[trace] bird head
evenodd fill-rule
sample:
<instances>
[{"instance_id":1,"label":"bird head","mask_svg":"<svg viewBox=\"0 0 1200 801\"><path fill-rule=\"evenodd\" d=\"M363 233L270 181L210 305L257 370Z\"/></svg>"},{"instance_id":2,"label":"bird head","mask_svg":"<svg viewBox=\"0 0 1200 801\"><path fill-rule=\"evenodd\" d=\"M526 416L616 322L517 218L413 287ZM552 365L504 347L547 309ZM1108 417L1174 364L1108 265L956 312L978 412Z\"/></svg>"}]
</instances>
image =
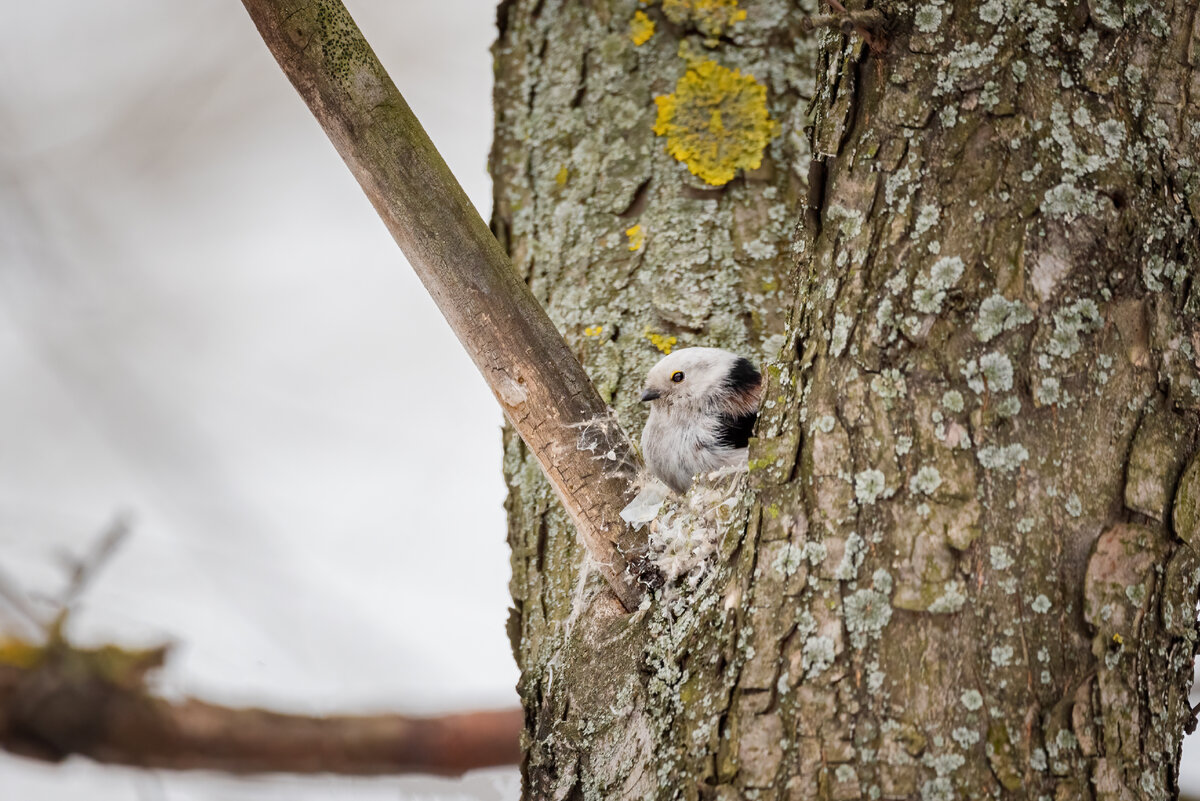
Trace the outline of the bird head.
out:
<instances>
[{"instance_id":1,"label":"bird head","mask_svg":"<svg viewBox=\"0 0 1200 801\"><path fill-rule=\"evenodd\" d=\"M756 408L761 380L760 374L748 360L728 351L706 347L693 347L674 351L661 360L649 371L640 400L658 405L685 405L699 408L717 403L724 404L745 405L749 411ZM744 404L738 402L743 395L745 399Z\"/></svg>"}]
</instances>

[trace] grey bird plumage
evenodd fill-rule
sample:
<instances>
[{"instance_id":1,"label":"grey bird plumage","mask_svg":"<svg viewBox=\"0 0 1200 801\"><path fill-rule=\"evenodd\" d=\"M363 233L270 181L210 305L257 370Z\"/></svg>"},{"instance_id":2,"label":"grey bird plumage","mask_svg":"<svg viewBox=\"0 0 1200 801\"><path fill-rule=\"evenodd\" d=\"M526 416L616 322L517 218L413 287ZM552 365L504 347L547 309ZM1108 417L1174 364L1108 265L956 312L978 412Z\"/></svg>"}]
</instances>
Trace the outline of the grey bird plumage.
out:
<instances>
[{"instance_id":1,"label":"grey bird plumage","mask_svg":"<svg viewBox=\"0 0 1200 801\"><path fill-rule=\"evenodd\" d=\"M641 400L652 405L641 439L642 450L648 469L676 493L684 493L689 489L695 475L746 463L748 441L756 419L762 392L761 374L748 359L718 348L694 347L675 351L658 362L648 373Z\"/></svg>"}]
</instances>

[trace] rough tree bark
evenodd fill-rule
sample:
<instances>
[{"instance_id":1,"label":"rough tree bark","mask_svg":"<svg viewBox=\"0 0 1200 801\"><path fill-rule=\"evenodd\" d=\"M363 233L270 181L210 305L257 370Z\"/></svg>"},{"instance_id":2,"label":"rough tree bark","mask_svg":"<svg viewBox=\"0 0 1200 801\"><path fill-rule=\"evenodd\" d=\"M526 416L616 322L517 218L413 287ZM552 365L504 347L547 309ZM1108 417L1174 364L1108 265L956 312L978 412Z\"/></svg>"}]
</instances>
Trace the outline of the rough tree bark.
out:
<instances>
[{"instance_id":1,"label":"rough tree bark","mask_svg":"<svg viewBox=\"0 0 1200 801\"><path fill-rule=\"evenodd\" d=\"M804 8L782 0L559 3L555 0L502 2L496 53L495 233L629 430L641 429L635 389L663 343L719 344L771 361L766 407L752 447L750 488L720 536L718 563L693 586L670 587L649 606L626 615L584 561L574 535L518 437L505 435L515 604L510 629L526 712L527 798L1167 798L1175 792L1197 629L1200 347L1197 219L1200 215L1200 18L1196 3L1054 0L877 2L885 29L867 32L876 50L839 26L804 34Z\"/></svg>"}]
</instances>

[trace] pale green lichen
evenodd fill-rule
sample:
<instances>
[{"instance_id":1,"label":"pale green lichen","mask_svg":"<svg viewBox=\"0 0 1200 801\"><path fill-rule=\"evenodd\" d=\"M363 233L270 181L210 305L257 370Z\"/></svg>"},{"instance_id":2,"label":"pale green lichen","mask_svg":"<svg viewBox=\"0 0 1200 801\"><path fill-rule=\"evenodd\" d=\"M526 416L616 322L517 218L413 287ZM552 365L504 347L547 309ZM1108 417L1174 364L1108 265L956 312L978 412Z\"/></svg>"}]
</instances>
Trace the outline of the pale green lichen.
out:
<instances>
[{"instance_id":1,"label":"pale green lichen","mask_svg":"<svg viewBox=\"0 0 1200 801\"><path fill-rule=\"evenodd\" d=\"M949 614L957 612L965 605L967 598L963 584L957 580L944 583L942 594L929 605L928 611L937 614Z\"/></svg>"},{"instance_id":2,"label":"pale green lichen","mask_svg":"<svg viewBox=\"0 0 1200 801\"><path fill-rule=\"evenodd\" d=\"M834 574L835 578L842 581L850 581L855 578L865 556L865 550L866 544L862 537L853 531L847 538L844 546L842 558Z\"/></svg>"},{"instance_id":3,"label":"pale green lichen","mask_svg":"<svg viewBox=\"0 0 1200 801\"><path fill-rule=\"evenodd\" d=\"M1069 223L1079 217L1093 214L1098 210L1097 195L1094 190L1079 187L1073 180L1065 180L1045 192L1040 210L1052 217L1062 217Z\"/></svg>"},{"instance_id":4,"label":"pale green lichen","mask_svg":"<svg viewBox=\"0 0 1200 801\"><path fill-rule=\"evenodd\" d=\"M997 24L1004 17L1005 9L1005 5L1004 0L988 0L979 7L978 13L981 20L990 24Z\"/></svg>"},{"instance_id":5,"label":"pale green lichen","mask_svg":"<svg viewBox=\"0 0 1200 801\"><path fill-rule=\"evenodd\" d=\"M921 4L914 16L914 24L918 31L925 33L932 33L936 31L942 22L943 17L943 13L940 7L932 3Z\"/></svg>"},{"instance_id":6,"label":"pale green lichen","mask_svg":"<svg viewBox=\"0 0 1200 801\"><path fill-rule=\"evenodd\" d=\"M878 568L872 575L872 582L875 589L886 595L892 592L894 582L890 574L884 568Z\"/></svg>"},{"instance_id":7,"label":"pale green lichen","mask_svg":"<svg viewBox=\"0 0 1200 801\"><path fill-rule=\"evenodd\" d=\"M905 377L898 369L890 368L884 370L873 378L870 385L873 392L885 401L885 406L891 408L891 401L898 398L904 398L907 394L907 385Z\"/></svg>"},{"instance_id":8,"label":"pale green lichen","mask_svg":"<svg viewBox=\"0 0 1200 801\"><path fill-rule=\"evenodd\" d=\"M977 455L979 463L986 469L995 470L1006 473L1011 472L1019 468L1021 464L1028 460L1029 456L1027 449L1021 443L1015 443L1007 446L987 446L980 448Z\"/></svg>"},{"instance_id":9,"label":"pale green lichen","mask_svg":"<svg viewBox=\"0 0 1200 801\"><path fill-rule=\"evenodd\" d=\"M1021 409L1021 403L1019 398L1015 394L1001 398L994 407L997 415L1001 417L1008 418L1014 417L1020 413Z\"/></svg>"},{"instance_id":10,"label":"pale green lichen","mask_svg":"<svg viewBox=\"0 0 1200 801\"><path fill-rule=\"evenodd\" d=\"M1014 653L1014 648L1010 645L999 645L992 648L990 654L992 663L998 667L1004 667L1011 664Z\"/></svg>"},{"instance_id":11,"label":"pale green lichen","mask_svg":"<svg viewBox=\"0 0 1200 801\"><path fill-rule=\"evenodd\" d=\"M892 617L892 609L887 596L876 589L860 589L844 599L843 606L845 625L850 634L851 643L856 649L865 647L869 637L878 637Z\"/></svg>"},{"instance_id":12,"label":"pale green lichen","mask_svg":"<svg viewBox=\"0 0 1200 801\"><path fill-rule=\"evenodd\" d=\"M927 270L918 276L913 294L913 306L922 313L933 314L940 312L947 291L957 283L964 271L964 264L960 257L942 257Z\"/></svg>"},{"instance_id":13,"label":"pale green lichen","mask_svg":"<svg viewBox=\"0 0 1200 801\"><path fill-rule=\"evenodd\" d=\"M839 204L831 204L826 213L826 217L829 222L836 223L842 232L849 238L854 238L861 232L865 221L864 215L859 211L845 208Z\"/></svg>"},{"instance_id":14,"label":"pale green lichen","mask_svg":"<svg viewBox=\"0 0 1200 801\"><path fill-rule=\"evenodd\" d=\"M962 372L970 389L978 394L989 392L1004 392L1012 389L1014 374L1012 363L1008 356L1001 352L990 352L980 357L978 361L971 360L966 363Z\"/></svg>"},{"instance_id":15,"label":"pale green lichen","mask_svg":"<svg viewBox=\"0 0 1200 801\"><path fill-rule=\"evenodd\" d=\"M966 750L980 741L981 736L978 731L964 727L957 727L951 733L952 739L962 748Z\"/></svg>"},{"instance_id":16,"label":"pale green lichen","mask_svg":"<svg viewBox=\"0 0 1200 801\"><path fill-rule=\"evenodd\" d=\"M837 313L830 339L830 355L834 357L840 356L846 347L849 331L853 322L851 318L843 314Z\"/></svg>"},{"instance_id":17,"label":"pale green lichen","mask_svg":"<svg viewBox=\"0 0 1200 801\"><path fill-rule=\"evenodd\" d=\"M993 569L999 571L1006 570L1014 564L1014 560L1005 548L1001 546L991 546L990 551L990 562Z\"/></svg>"},{"instance_id":18,"label":"pale green lichen","mask_svg":"<svg viewBox=\"0 0 1200 801\"><path fill-rule=\"evenodd\" d=\"M1033 314L1026 305L1019 301L1010 301L1001 295L994 294L981 302L979 309L977 320L972 329L982 342L987 342L1004 332L1033 321Z\"/></svg>"},{"instance_id":19,"label":"pale green lichen","mask_svg":"<svg viewBox=\"0 0 1200 801\"><path fill-rule=\"evenodd\" d=\"M938 71L934 95L941 95L953 92L966 74L983 67L994 61L998 51L995 44L982 45L977 42L970 42L956 46L951 52L948 59Z\"/></svg>"},{"instance_id":20,"label":"pale green lichen","mask_svg":"<svg viewBox=\"0 0 1200 801\"><path fill-rule=\"evenodd\" d=\"M1081 500L1077 494L1073 492L1069 495L1065 504L1065 508L1068 514L1072 517L1080 517L1083 509Z\"/></svg>"},{"instance_id":21,"label":"pale green lichen","mask_svg":"<svg viewBox=\"0 0 1200 801\"><path fill-rule=\"evenodd\" d=\"M1070 358L1081 348L1080 335L1098 329L1104 322L1098 306L1092 299L1083 298L1063 307L1053 313L1053 330L1045 346L1046 352L1052 356L1064 359Z\"/></svg>"},{"instance_id":22,"label":"pale green lichen","mask_svg":"<svg viewBox=\"0 0 1200 801\"><path fill-rule=\"evenodd\" d=\"M802 664L807 676L812 677L816 676L832 665L835 659L835 646L832 638L824 635L807 638L802 649Z\"/></svg>"},{"instance_id":23,"label":"pale green lichen","mask_svg":"<svg viewBox=\"0 0 1200 801\"><path fill-rule=\"evenodd\" d=\"M972 689L966 691L961 695L960 700L964 707L971 711L978 711L983 705L983 696L976 690Z\"/></svg>"},{"instance_id":24,"label":"pale green lichen","mask_svg":"<svg viewBox=\"0 0 1200 801\"><path fill-rule=\"evenodd\" d=\"M920 468L910 481L909 487L911 492L914 494L920 493L926 495L930 495L938 489L942 482L942 478L937 468L932 466L927 465Z\"/></svg>"},{"instance_id":25,"label":"pale green lichen","mask_svg":"<svg viewBox=\"0 0 1200 801\"><path fill-rule=\"evenodd\" d=\"M812 565L816 566L823 562L828 556L828 548L824 543L817 541L813 541L808 543L803 547L807 558Z\"/></svg>"},{"instance_id":26,"label":"pale green lichen","mask_svg":"<svg viewBox=\"0 0 1200 801\"><path fill-rule=\"evenodd\" d=\"M887 492L885 477L880 470L872 468L862 471L855 476L855 497L860 505L871 505L875 503L876 499Z\"/></svg>"},{"instance_id":27,"label":"pale green lichen","mask_svg":"<svg viewBox=\"0 0 1200 801\"><path fill-rule=\"evenodd\" d=\"M921 204L914 226L913 238L918 238L935 225L939 219L940 215L940 207L935 203Z\"/></svg>"},{"instance_id":28,"label":"pale green lichen","mask_svg":"<svg viewBox=\"0 0 1200 801\"><path fill-rule=\"evenodd\" d=\"M772 564L773 569L785 576L790 576L796 573L803 562L805 557L805 549L789 542L780 552Z\"/></svg>"},{"instance_id":29,"label":"pale green lichen","mask_svg":"<svg viewBox=\"0 0 1200 801\"><path fill-rule=\"evenodd\" d=\"M1125 596L1136 606L1141 606L1145 599L1147 592L1145 584L1139 584L1125 587Z\"/></svg>"},{"instance_id":30,"label":"pale green lichen","mask_svg":"<svg viewBox=\"0 0 1200 801\"><path fill-rule=\"evenodd\" d=\"M921 795L922 801L953 801L957 798L951 778L946 777L937 777L924 782L921 788Z\"/></svg>"},{"instance_id":31,"label":"pale green lichen","mask_svg":"<svg viewBox=\"0 0 1200 801\"><path fill-rule=\"evenodd\" d=\"M1051 377L1043 377L1039 382L1035 390L1035 397L1040 404L1045 405L1055 405L1059 403L1062 398L1060 382L1057 378Z\"/></svg>"}]
</instances>

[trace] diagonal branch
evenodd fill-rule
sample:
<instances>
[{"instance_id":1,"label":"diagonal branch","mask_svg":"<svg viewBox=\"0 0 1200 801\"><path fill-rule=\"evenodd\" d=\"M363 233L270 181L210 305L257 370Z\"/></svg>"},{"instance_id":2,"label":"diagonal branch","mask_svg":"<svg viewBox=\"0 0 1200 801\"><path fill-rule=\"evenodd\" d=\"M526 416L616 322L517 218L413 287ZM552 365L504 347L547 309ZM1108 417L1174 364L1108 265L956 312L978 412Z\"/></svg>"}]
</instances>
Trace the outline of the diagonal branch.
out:
<instances>
[{"instance_id":1,"label":"diagonal branch","mask_svg":"<svg viewBox=\"0 0 1200 801\"><path fill-rule=\"evenodd\" d=\"M338 150L499 401L507 417L538 460L606 579L627 609L637 607L644 594L630 566L640 564L646 541L619 519L638 460L583 369L470 202L340 1L336 0L242 0L266 44Z\"/></svg>"},{"instance_id":2,"label":"diagonal branch","mask_svg":"<svg viewBox=\"0 0 1200 801\"><path fill-rule=\"evenodd\" d=\"M151 695L144 683L145 674L162 664L166 649L130 651L111 646L93 650L76 649L61 641L39 646L0 640L0 748L22 756L53 762L77 754L105 764L178 770L206 769L238 774L276 772L304 774L391 775L410 772L456 776L473 769L519 763L522 754L518 743L524 715L520 709L475 712L424 718L395 715L313 717L281 714L259 709L228 708L190 699L175 703Z\"/></svg>"}]
</instances>

